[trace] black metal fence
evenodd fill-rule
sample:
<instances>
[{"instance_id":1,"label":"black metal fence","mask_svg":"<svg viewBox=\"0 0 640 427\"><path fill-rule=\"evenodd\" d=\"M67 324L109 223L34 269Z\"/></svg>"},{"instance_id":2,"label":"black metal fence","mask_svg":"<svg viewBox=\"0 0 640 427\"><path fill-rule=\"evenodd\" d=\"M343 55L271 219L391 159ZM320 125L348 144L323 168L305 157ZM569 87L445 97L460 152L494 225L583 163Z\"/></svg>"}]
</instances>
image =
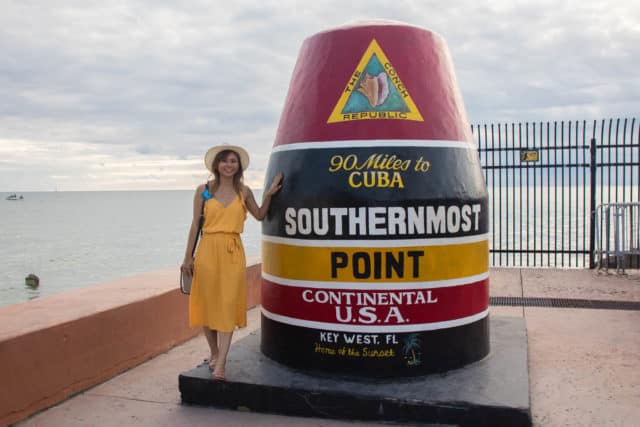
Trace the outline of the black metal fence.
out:
<instances>
[{"instance_id":1,"label":"black metal fence","mask_svg":"<svg viewBox=\"0 0 640 427\"><path fill-rule=\"evenodd\" d=\"M491 224L493 234L490 241L491 263L495 266L585 267L594 265L595 227L595 210L598 205L606 203L640 202L640 126L636 126L636 118L595 121L573 121L472 125L472 131L477 142L481 163L489 193L489 205L492 213Z\"/></svg>"}]
</instances>

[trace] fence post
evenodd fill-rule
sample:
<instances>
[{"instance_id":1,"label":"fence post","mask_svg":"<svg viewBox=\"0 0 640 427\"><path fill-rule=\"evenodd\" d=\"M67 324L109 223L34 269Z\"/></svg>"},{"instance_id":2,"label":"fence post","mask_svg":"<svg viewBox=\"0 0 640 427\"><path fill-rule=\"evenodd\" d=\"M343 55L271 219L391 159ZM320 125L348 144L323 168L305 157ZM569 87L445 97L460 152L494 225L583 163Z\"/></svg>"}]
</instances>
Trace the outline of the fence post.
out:
<instances>
[{"instance_id":1,"label":"fence post","mask_svg":"<svg viewBox=\"0 0 640 427\"><path fill-rule=\"evenodd\" d=\"M594 269L596 265L595 254L595 246L596 206L596 139L591 137L590 146L590 229L589 264L590 269Z\"/></svg>"}]
</instances>

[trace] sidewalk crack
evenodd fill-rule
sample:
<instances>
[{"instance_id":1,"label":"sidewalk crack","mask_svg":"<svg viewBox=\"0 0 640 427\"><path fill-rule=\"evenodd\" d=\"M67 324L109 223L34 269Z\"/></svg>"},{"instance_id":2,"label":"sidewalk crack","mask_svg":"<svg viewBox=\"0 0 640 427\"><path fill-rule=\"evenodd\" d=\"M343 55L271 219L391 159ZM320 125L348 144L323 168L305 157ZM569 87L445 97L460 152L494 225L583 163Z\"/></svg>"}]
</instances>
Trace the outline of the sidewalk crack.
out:
<instances>
[{"instance_id":1,"label":"sidewalk crack","mask_svg":"<svg viewBox=\"0 0 640 427\"><path fill-rule=\"evenodd\" d=\"M162 404L174 404L179 402L173 401L166 401L152 400L139 398L129 397L118 395L107 394L99 393L86 393L87 395L99 397L104 397L117 399L134 401L147 403Z\"/></svg>"}]
</instances>

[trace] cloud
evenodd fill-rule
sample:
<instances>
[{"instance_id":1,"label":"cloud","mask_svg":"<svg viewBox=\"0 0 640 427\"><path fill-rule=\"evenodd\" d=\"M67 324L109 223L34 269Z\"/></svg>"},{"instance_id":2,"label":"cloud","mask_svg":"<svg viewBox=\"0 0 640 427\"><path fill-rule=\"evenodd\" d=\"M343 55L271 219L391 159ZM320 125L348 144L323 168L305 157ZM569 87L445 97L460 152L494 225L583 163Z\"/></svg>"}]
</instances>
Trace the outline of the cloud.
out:
<instances>
[{"instance_id":1,"label":"cloud","mask_svg":"<svg viewBox=\"0 0 640 427\"><path fill-rule=\"evenodd\" d=\"M106 190L125 190L138 187L149 189L183 189L185 179L191 181L205 181L209 173L203 171L201 158L197 156L186 158L158 154L138 153L133 146L74 142L42 144L24 140L0 140L0 180L9 188L28 189L34 191L50 191L55 190L74 191L99 189Z\"/></svg>"},{"instance_id":2,"label":"cloud","mask_svg":"<svg viewBox=\"0 0 640 427\"><path fill-rule=\"evenodd\" d=\"M198 159L209 146L222 142L245 145L252 154L251 181L260 185L297 55L303 40L313 34L357 19L378 18L398 20L440 32L448 43L470 120L475 123L520 120L593 119L637 114L640 85L636 63L640 53L640 7L631 2L610 4L596 1L562 2L463 1L448 5L433 1L372 1L349 4L341 2L264 1L257 6L247 2L198 1L183 3L168 1L59 1L52 3L26 1L5 3L0 20L0 127L0 143L4 147L23 144L31 153L30 159L12 155L0 162L0 190L14 191L51 186L43 182L64 179L69 188L191 188L207 176L196 163L187 167L182 162ZM146 174L89 176L84 165L96 160L93 156L106 156L107 164L126 165L134 161ZM152 170L154 161L176 161L162 173ZM17 173L27 166L38 170L38 180ZM65 168L53 166L48 154L64 160ZM173 167L186 173L169 173Z\"/></svg>"}]
</instances>

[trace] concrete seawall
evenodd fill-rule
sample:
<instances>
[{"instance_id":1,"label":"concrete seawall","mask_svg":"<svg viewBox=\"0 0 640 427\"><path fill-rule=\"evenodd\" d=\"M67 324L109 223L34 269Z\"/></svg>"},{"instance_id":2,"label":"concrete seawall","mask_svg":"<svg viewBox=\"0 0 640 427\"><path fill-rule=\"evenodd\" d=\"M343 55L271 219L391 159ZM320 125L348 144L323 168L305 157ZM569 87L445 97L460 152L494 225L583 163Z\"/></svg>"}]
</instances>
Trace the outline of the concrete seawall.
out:
<instances>
[{"instance_id":1,"label":"concrete seawall","mask_svg":"<svg viewBox=\"0 0 640 427\"><path fill-rule=\"evenodd\" d=\"M200 329L188 327L188 298L178 290L178 267L134 276L5 307L0 308L0 376L2 384L0 388L0 426L16 422L110 378L170 349L200 333ZM261 266L259 257L249 257L247 261L247 297L248 309L260 303Z\"/></svg>"}]
</instances>

